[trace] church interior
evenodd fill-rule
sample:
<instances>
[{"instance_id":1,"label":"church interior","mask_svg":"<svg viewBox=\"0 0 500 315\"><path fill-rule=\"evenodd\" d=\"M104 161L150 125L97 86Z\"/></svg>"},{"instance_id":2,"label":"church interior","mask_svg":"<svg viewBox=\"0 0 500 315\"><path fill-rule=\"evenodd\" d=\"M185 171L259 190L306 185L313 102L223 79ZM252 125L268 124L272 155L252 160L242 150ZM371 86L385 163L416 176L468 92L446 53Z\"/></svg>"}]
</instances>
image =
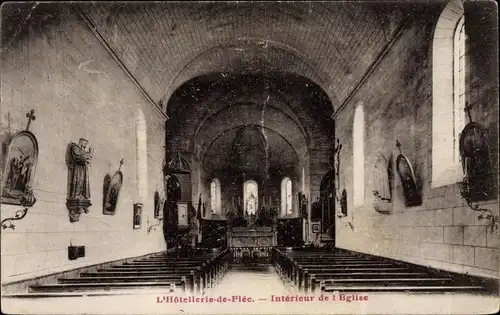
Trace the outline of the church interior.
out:
<instances>
[{"instance_id":1,"label":"church interior","mask_svg":"<svg viewBox=\"0 0 500 315\"><path fill-rule=\"evenodd\" d=\"M281 303L286 297L350 294L354 302L328 306L338 312L404 312L406 303L424 302L422 312L445 313L459 310L469 314L498 309L499 260L498 133L498 8L493 1L429 1L381 2L349 1L327 2L212 2L6 3L2 5L0 140L1 144L1 258L2 312L11 313L112 313L110 304L123 314L153 312L234 313L301 313L325 310L323 304ZM174 296L230 296L228 303L173 303Z\"/></svg>"}]
</instances>

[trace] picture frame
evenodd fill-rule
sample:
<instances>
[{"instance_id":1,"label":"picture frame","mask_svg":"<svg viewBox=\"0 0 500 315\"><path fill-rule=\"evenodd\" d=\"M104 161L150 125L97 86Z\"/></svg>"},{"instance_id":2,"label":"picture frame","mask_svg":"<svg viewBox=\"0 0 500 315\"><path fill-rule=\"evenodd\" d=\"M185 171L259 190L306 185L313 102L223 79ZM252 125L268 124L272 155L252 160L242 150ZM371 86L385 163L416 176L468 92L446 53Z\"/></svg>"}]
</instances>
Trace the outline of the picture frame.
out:
<instances>
[{"instance_id":1,"label":"picture frame","mask_svg":"<svg viewBox=\"0 0 500 315\"><path fill-rule=\"evenodd\" d=\"M142 218L142 207L143 207L142 203L135 203L133 206L133 229L139 229L141 228Z\"/></svg>"},{"instance_id":2,"label":"picture frame","mask_svg":"<svg viewBox=\"0 0 500 315\"><path fill-rule=\"evenodd\" d=\"M123 175L121 171L117 171L110 177L108 173L105 177L103 187L103 215L113 215L115 214L120 192L123 182Z\"/></svg>"},{"instance_id":3,"label":"picture frame","mask_svg":"<svg viewBox=\"0 0 500 315\"><path fill-rule=\"evenodd\" d=\"M312 226L312 232L315 233L320 233L321 229L321 223L313 223Z\"/></svg>"},{"instance_id":4,"label":"picture frame","mask_svg":"<svg viewBox=\"0 0 500 315\"><path fill-rule=\"evenodd\" d=\"M2 185L1 203L13 205L22 205L22 202L32 190L39 152L37 139L34 134L27 130L23 130L13 135L8 144L4 162Z\"/></svg>"}]
</instances>

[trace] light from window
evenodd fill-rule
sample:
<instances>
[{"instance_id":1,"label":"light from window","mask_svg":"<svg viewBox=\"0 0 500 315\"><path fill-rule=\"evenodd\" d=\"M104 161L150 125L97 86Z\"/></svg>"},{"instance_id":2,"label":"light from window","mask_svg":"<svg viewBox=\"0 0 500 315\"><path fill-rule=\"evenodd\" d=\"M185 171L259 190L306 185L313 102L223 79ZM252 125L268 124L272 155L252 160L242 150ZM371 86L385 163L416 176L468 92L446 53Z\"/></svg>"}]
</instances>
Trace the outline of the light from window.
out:
<instances>
[{"instance_id":1,"label":"light from window","mask_svg":"<svg viewBox=\"0 0 500 315\"><path fill-rule=\"evenodd\" d=\"M254 214L256 214L258 206L258 186L256 182L252 180L251 180L244 182L244 213L249 215Z\"/></svg>"},{"instance_id":2,"label":"light from window","mask_svg":"<svg viewBox=\"0 0 500 315\"><path fill-rule=\"evenodd\" d=\"M286 177L282 180L281 187L281 214L282 216L287 215L291 215L292 213L292 183L290 179L291 178Z\"/></svg>"},{"instance_id":3,"label":"light from window","mask_svg":"<svg viewBox=\"0 0 500 315\"><path fill-rule=\"evenodd\" d=\"M449 185L459 182L463 177L460 160L459 149L460 134L465 126L465 114L464 110L466 101L465 82L466 60L466 51L465 47L466 41L464 13L462 1L452 0L447 5L442 12L435 29L433 44L433 93L432 116L432 177L431 188Z\"/></svg>"},{"instance_id":4,"label":"light from window","mask_svg":"<svg viewBox=\"0 0 500 315\"><path fill-rule=\"evenodd\" d=\"M465 57L465 30L464 19L463 15L457 26L457 29L455 35L454 60L454 134L454 163L460 163L459 146L459 141L461 132L465 126Z\"/></svg>"},{"instance_id":5,"label":"light from window","mask_svg":"<svg viewBox=\"0 0 500 315\"><path fill-rule=\"evenodd\" d=\"M210 187L211 208L212 213L221 213L221 188L220 181L216 178L212 180Z\"/></svg>"}]
</instances>

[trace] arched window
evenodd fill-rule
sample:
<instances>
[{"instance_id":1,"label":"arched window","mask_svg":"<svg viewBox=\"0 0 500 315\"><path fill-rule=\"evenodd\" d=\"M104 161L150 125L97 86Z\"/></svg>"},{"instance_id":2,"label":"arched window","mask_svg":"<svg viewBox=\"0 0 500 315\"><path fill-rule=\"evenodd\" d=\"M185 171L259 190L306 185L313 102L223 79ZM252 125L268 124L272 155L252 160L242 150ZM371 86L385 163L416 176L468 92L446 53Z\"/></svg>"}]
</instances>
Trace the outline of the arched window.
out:
<instances>
[{"instance_id":1,"label":"arched window","mask_svg":"<svg viewBox=\"0 0 500 315\"><path fill-rule=\"evenodd\" d=\"M292 183L289 177L284 177L281 183L281 215L283 216L292 214Z\"/></svg>"},{"instance_id":2,"label":"arched window","mask_svg":"<svg viewBox=\"0 0 500 315\"><path fill-rule=\"evenodd\" d=\"M454 0L449 2L442 12L435 29L433 44L433 94L432 117L432 187L438 187L453 184L461 180L462 174L459 151L459 140L460 134L465 125L465 114L464 110L466 99L465 83L466 61L466 41L463 3L459 0Z\"/></svg>"},{"instance_id":3,"label":"arched window","mask_svg":"<svg viewBox=\"0 0 500 315\"><path fill-rule=\"evenodd\" d=\"M252 180L251 180L244 182L244 213L249 215L258 213L257 212L258 206L258 186L256 182Z\"/></svg>"},{"instance_id":4,"label":"arched window","mask_svg":"<svg viewBox=\"0 0 500 315\"><path fill-rule=\"evenodd\" d=\"M221 212L221 186L220 181L216 178L214 178L211 183L210 190L211 203L211 207L212 213L216 213L220 214Z\"/></svg>"},{"instance_id":5,"label":"arched window","mask_svg":"<svg viewBox=\"0 0 500 315\"><path fill-rule=\"evenodd\" d=\"M364 159L365 159L364 154L364 116L363 107L360 105L358 105L355 111L354 117L353 128L353 197L353 205L356 206L363 205L365 196L364 195L365 185L364 181L365 177L364 170L365 166Z\"/></svg>"},{"instance_id":6,"label":"arched window","mask_svg":"<svg viewBox=\"0 0 500 315\"><path fill-rule=\"evenodd\" d=\"M148 198L148 166L147 143L147 129L146 120L142 110L138 109L136 113L135 120L135 129L136 151L136 170L137 190L137 194L138 202L144 204Z\"/></svg>"}]
</instances>

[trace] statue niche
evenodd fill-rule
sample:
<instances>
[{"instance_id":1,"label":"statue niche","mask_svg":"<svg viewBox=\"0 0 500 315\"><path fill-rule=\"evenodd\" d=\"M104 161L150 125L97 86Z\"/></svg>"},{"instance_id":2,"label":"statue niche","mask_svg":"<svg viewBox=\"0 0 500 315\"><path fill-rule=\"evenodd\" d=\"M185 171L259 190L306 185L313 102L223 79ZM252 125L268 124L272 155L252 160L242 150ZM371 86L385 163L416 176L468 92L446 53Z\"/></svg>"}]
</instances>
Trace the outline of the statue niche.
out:
<instances>
[{"instance_id":1,"label":"statue niche","mask_svg":"<svg viewBox=\"0 0 500 315\"><path fill-rule=\"evenodd\" d=\"M91 205L91 199L89 177L89 169L93 154L92 148L88 147L88 140L80 138L78 143L71 142L68 147L67 153L68 175L68 191L66 204L69 211L70 222L77 222L82 212L88 213L88 209Z\"/></svg>"}]
</instances>

